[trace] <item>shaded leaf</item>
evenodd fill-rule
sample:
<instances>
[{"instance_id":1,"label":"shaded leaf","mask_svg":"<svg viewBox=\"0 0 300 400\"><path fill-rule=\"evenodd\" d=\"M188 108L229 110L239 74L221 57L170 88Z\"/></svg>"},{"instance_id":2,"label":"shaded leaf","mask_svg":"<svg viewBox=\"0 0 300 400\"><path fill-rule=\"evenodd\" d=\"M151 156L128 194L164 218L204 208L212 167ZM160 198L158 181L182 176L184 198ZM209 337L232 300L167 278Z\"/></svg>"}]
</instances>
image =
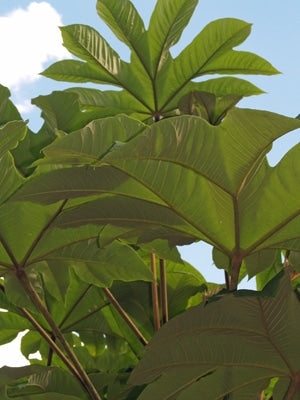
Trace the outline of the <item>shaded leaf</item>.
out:
<instances>
[{"instance_id":1,"label":"shaded leaf","mask_svg":"<svg viewBox=\"0 0 300 400\"><path fill-rule=\"evenodd\" d=\"M7 122L4 126L0 126L0 158L9 150L11 150L15 148L18 144L18 142L24 138L26 134L27 128L26 124L22 121L13 121L11 122Z\"/></svg>"},{"instance_id":2,"label":"shaded leaf","mask_svg":"<svg viewBox=\"0 0 300 400\"><path fill-rule=\"evenodd\" d=\"M156 379L154 383L150 384L139 398L147 400L154 397L158 399L168 398L189 399L203 396L207 399L218 399L237 390L237 399L241 395L239 382L251 395L267 386L270 378L279 376L279 381L289 379L290 382L296 382L299 377L300 366L297 342L300 331L299 318L294 317L300 313L299 303L290 286L287 276L281 280L280 288L275 298L245 297L237 297L232 294L225 295L219 301L210 303L206 306L195 307L175 318L162 328L155 336L147 348L146 354L131 376L131 383L139 384L151 382ZM285 313L288 308L292 313ZM174 379L175 374L181 379Z\"/></svg>"}]
</instances>

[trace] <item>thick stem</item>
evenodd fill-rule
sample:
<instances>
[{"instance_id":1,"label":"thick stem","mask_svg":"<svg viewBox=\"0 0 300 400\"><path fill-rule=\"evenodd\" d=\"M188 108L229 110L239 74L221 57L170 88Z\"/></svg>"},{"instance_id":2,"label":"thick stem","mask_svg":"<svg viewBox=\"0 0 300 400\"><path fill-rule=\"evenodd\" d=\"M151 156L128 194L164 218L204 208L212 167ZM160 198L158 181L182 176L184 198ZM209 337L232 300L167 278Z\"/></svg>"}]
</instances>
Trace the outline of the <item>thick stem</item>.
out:
<instances>
[{"instance_id":1,"label":"thick stem","mask_svg":"<svg viewBox=\"0 0 300 400\"><path fill-rule=\"evenodd\" d=\"M239 274L241 267L243 259L243 257L241 254L237 253L236 253L232 256L231 275L229 281L229 290L232 291L236 291L238 286Z\"/></svg>"},{"instance_id":2,"label":"thick stem","mask_svg":"<svg viewBox=\"0 0 300 400\"><path fill-rule=\"evenodd\" d=\"M285 253L283 267L286 268L290 265L289 262L290 250L286 250Z\"/></svg>"},{"instance_id":3,"label":"thick stem","mask_svg":"<svg viewBox=\"0 0 300 400\"><path fill-rule=\"evenodd\" d=\"M224 270L225 278L226 289L229 290L230 286L231 278L226 270L225 272Z\"/></svg>"},{"instance_id":4,"label":"thick stem","mask_svg":"<svg viewBox=\"0 0 300 400\"><path fill-rule=\"evenodd\" d=\"M156 331L160 329L160 315L159 310L158 289L157 281L156 262L156 258L154 253L151 253L150 258L151 264L151 268L153 276L154 282L150 285L152 285L152 303L153 307L154 325Z\"/></svg>"},{"instance_id":5,"label":"thick stem","mask_svg":"<svg viewBox=\"0 0 300 400\"><path fill-rule=\"evenodd\" d=\"M88 392L92 400L102 400L81 364L77 358L71 347L64 337L62 333L56 324L51 315L43 303L28 279L26 274L24 270L18 270L17 275L20 281L33 302L39 311L43 316L49 325L54 335L60 343L62 347L73 364L76 371L76 376L80 375L82 384L87 392Z\"/></svg>"},{"instance_id":6,"label":"thick stem","mask_svg":"<svg viewBox=\"0 0 300 400\"><path fill-rule=\"evenodd\" d=\"M165 260L161 259L160 258L159 264L160 262L160 288L161 298L162 318L162 324L164 324L169 321L167 320L169 319L168 312L168 305L167 286L166 265L166 264Z\"/></svg>"},{"instance_id":7,"label":"thick stem","mask_svg":"<svg viewBox=\"0 0 300 400\"><path fill-rule=\"evenodd\" d=\"M292 381L289 386L288 390L283 400L295 400L299 398L294 395L298 395L299 397L300 387L300 374L296 374L298 375L294 376Z\"/></svg>"},{"instance_id":8,"label":"thick stem","mask_svg":"<svg viewBox=\"0 0 300 400\"><path fill-rule=\"evenodd\" d=\"M149 343L148 342L140 331L134 323L120 304L117 300L113 295L109 289L105 288L102 289L102 290L115 308L126 323L129 327L132 330L139 340L143 345L147 345Z\"/></svg>"}]
</instances>

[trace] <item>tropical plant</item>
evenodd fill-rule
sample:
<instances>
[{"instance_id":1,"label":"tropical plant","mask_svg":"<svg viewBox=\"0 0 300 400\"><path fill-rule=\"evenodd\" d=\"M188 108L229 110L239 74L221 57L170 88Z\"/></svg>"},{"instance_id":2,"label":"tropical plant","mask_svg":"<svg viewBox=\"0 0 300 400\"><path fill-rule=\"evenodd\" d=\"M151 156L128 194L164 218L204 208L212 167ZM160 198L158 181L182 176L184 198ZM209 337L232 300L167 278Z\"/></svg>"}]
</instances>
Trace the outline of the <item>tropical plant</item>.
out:
<instances>
[{"instance_id":1,"label":"tropical plant","mask_svg":"<svg viewBox=\"0 0 300 400\"><path fill-rule=\"evenodd\" d=\"M64 60L49 67L43 74L54 79L75 82L105 83L123 89L102 91L88 88L71 88L32 100L41 108L45 123L37 134L31 133L10 100L8 88L0 87L0 183L0 308L0 345L9 342L26 329L20 348L31 364L18 368L0 368L0 391L2 399L45 400L58 399L67 400L90 399L126 400L145 399L255 399L298 400L300 390L300 359L297 341L300 333L299 270L299 145L290 150L274 168L269 166L266 156L275 140L300 126L299 120L264 111L237 108L236 104L242 97L263 92L248 81L231 76L199 81L194 79L207 74L272 74L278 71L256 54L232 50L250 34L250 25L242 21L228 18L212 22L174 59L169 50L179 39L197 4L197 0L158 0L147 31L141 18L130 1L97 0L97 13L131 52L130 63L124 62L99 33L89 26L75 25L62 28L64 46L79 59ZM176 246L202 240L212 245L215 265L225 270L224 286L207 282L199 272L181 259ZM258 291L238 290L238 283L245 275L256 276ZM31 358L38 351L41 359Z\"/></svg>"}]
</instances>

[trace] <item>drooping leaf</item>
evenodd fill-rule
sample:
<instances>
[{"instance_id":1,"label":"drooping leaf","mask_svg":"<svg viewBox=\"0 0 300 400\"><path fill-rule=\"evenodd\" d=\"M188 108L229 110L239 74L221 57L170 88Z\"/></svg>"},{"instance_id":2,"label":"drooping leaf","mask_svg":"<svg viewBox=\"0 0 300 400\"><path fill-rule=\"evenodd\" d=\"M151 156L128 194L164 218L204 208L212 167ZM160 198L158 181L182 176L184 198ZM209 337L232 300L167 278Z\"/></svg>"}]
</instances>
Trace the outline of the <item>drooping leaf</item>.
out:
<instances>
[{"instance_id":1,"label":"drooping leaf","mask_svg":"<svg viewBox=\"0 0 300 400\"><path fill-rule=\"evenodd\" d=\"M74 377L69 373L61 369L50 367L40 367L40 371L36 368L37 372L30 375L27 383L19 385L18 382L8 387L7 392L9 398L14 398L45 400L52 400L56 398L63 400L71 400L88 399L89 397L87 393L82 388L82 387ZM34 367L38 366L30 366Z\"/></svg>"},{"instance_id":2,"label":"drooping leaf","mask_svg":"<svg viewBox=\"0 0 300 400\"><path fill-rule=\"evenodd\" d=\"M0 158L9 150L11 150L15 148L21 140L25 137L27 129L26 124L22 121L10 121L12 122L7 122L4 126L0 126Z\"/></svg>"},{"instance_id":3,"label":"drooping leaf","mask_svg":"<svg viewBox=\"0 0 300 400\"><path fill-rule=\"evenodd\" d=\"M125 114L143 120L149 117L149 109L139 102L135 97L124 90L120 91L104 91L88 88L71 88L66 90L66 92L77 93L81 109L86 110L92 110L97 112L97 117L99 118L112 116L120 114Z\"/></svg>"},{"instance_id":4,"label":"drooping leaf","mask_svg":"<svg viewBox=\"0 0 300 400\"><path fill-rule=\"evenodd\" d=\"M8 343L14 339L18 334L19 332L29 328L31 328L31 324L22 317L16 314L9 312L0 311L0 324L1 328L0 333L0 345L2 345Z\"/></svg>"},{"instance_id":5,"label":"drooping leaf","mask_svg":"<svg viewBox=\"0 0 300 400\"><path fill-rule=\"evenodd\" d=\"M110 287L114 280L123 280L125 281L140 280L152 281L152 277L151 273L142 261L132 249L128 246L115 242L104 249L99 248L96 241L89 240L89 241L71 245L47 255L47 259L55 261L58 263L61 261L70 263L83 281L102 287Z\"/></svg>"},{"instance_id":6,"label":"drooping leaf","mask_svg":"<svg viewBox=\"0 0 300 400\"><path fill-rule=\"evenodd\" d=\"M114 117L101 119L90 122L87 126L64 137L55 141L50 145L43 149L45 157L38 163L46 163L80 165L92 164L98 161L115 145L116 141L126 142L141 132L144 128L143 124L124 115Z\"/></svg>"},{"instance_id":7,"label":"drooping leaf","mask_svg":"<svg viewBox=\"0 0 300 400\"><path fill-rule=\"evenodd\" d=\"M0 158L0 184L1 188L0 197L0 204L4 203L15 191L19 187L26 181L17 170L14 164L13 156L8 152Z\"/></svg>"},{"instance_id":8,"label":"drooping leaf","mask_svg":"<svg viewBox=\"0 0 300 400\"><path fill-rule=\"evenodd\" d=\"M247 392L250 399L267 386L271 377L279 377L279 381L284 380L296 384L300 373L299 354L297 342L300 331L299 318L295 318L300 312L299 302L290 286L289 280L286 276L281 279L280 288L275 298L263 298L256 296L237 297L233 294L227 294L218 301L190 309L170 322L157 333L147 348L146 354L131 376L131 383L139 384L152 382L140 396L140 400L153 399L177 398L182 400L203 397L209 400L216 400L232 393L239 399ZM286 313L287 308L290 312Z\"/></svg>"},{"instance_id":9,"label":"drooping leaf","mask_svg":"<svg viewBox=\"0 0 300 400\"><path fill-rule=\"evenodd\" d=\"M46 368L45 367L34 365L35 366L14 367L9 367L5 366L1 368L0 369L0 387L4 387L3 386L11 383L20 379L39 372L44 370Z\"/></svg>"},{"instance_id":10,"label":"drooping leaf","mask_svg":"<svg viewBox=\"0 0 300 400\"><path fill-rule=\"evenodd\" d=\"M9 98L11 94L8 88L0 84L0 125L3 125L11 121L21 120L22 119L17 109L14 105Z\"/></svg>"},{"instance_id":11,"label":"drooping leaf","mask_svg":"<svg viewBox=\"0 0 300 400\"><path fill-rule=\"evenodd\" d=\"M97 118L97 113L93 111L82 112L78 100L78 95L75 93L65 91L59 92L56 91L49 95L45 96L40 96L32 100L33 103L43 110L41 114L45 121L45 124L48 129L53 132L58 129L68 133L81 128L94 119ZM53 140L55 138L53 134Z\"/></svg>"}]
</instances>

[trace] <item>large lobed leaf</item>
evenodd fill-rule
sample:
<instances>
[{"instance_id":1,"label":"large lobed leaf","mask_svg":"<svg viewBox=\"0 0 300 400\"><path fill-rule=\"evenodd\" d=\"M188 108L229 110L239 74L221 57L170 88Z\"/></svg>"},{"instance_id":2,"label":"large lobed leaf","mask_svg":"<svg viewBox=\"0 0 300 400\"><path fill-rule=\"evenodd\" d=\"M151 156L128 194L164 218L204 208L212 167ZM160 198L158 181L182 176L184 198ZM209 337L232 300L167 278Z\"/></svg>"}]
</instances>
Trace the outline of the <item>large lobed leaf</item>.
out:
<instances>
[{"instance_id":1,"label":"large lobed leaf","mask_svg":"<svg viewBox=\"0 0 300 400\"><path fill-rule=\"evenodd\" d=\"M269 75L279 73L272 65L262 58L252 53L232 50L233 48L243 42L250 33L251 25L238 19L226 18L214 21L206 26L196 37L174 60L169 49L178 42L197 5L197 0L178 0L174 2L163 0L158 0L151 17L148 30L146 30L143 21L133 4L128 0L113 2L106 0L97 0L97 13L118 38L128 46L131 52L130 63L124 62L103 37L94 29L88 26L76 24L61 28L64 46L73 54L85 61L71 60L59 61L46 69L43 74L54 79L75 82L85 82L104 83L123 88L127 98L133 106L129 114L135 112L137 117L142 120L153 117L156 119L176 113L179 99L190 91L190 86L194 84L193 79L206 74L264 74ZM227 86L227 94L246 96L259 93L259 89L249 83L245 86L245 81L235 78L240 83L239 87L226 84L230 81L219 78L215 80L214 86ZM121 104L121 112L127 112L123 92L116 92L113 98L109 90L105 101L106 92L102 93L100 103L114 109Z\"/></svg>"},{"instance_id":2,"label":"large lobed leaf","mask_svg":"<svg viewBox=\"0 0 300 400\"><path fill-rule=\"evenodd\" d=\"M57 201L64 198L109 193L114 197L103 196L67 209L56 221L57 226L68 227L92 223L102 226L108 223L121 227L137 229L145 233L145 227L152 229L165 228L163 237L177 240L177 244L200 239L205 240L230 256L238 249L244 257L256 251L271 247L277 248L296 239L299 231L299 202L296 197L299 171L299 145L290 150L279 164L271 169L265 158L273 141L299 126L298 120L263 111L236 109L230 111L222 123L217 126L212 126L199 117L185 116L164 120L148 128L127 143L106 154L92 169L77 168L54 171L29 182L17 193L14 199L47 202ZM57 148L65 141L80 161L80 152L84 150L79 132L53 144ZM282 200L278 193L285 193L285 207L281 207ZM97 129L93 133L94 137L105 134ZM82 163L88 158L85 149ZM270 207L279 212L269 213Z\"/></svg>"},{"instance_id":3,"label":"large lobed leaf","mask_svg":"<svg viewBox=\"0 0 300 400\"><path fill-rule=\"evenodd\" d=\"M138 399L173 399L188 400L202 398L209 400L217 400L233 393L235 399L253 399L265 388L272 377L279 377L279 382L274 391L274 397L283 384L285 393L291 385L299 386L300 368L300 357L298 342L300 331L299 317L300 313L299 301L291 288L287 276L282 277L276 297L268 297L278 283L279 275L260 293L248 291L235 294L226 294L216 300L191 309L171 321L158 332L147 347L145 355L131 376L131 383L140 384L150 383Z\"/></svg>"}]
</instances>

